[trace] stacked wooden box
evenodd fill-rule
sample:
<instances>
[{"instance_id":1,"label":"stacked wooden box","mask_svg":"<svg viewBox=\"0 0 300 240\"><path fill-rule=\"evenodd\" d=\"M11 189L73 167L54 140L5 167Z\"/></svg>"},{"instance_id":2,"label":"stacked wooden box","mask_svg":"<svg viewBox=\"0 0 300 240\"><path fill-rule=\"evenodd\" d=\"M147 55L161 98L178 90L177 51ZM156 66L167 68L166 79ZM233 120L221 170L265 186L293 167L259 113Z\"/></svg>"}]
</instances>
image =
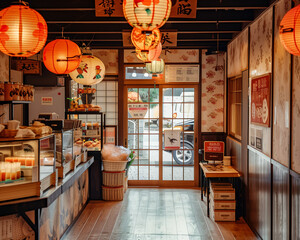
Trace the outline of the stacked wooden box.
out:
<instances>
[{"instance_id":1,"label":"stacked wooden box","mask_svg":"<svg viewBox=\"0 0 300 240\"><path fill-rule=\"evenodd\" d=\"M103 182L102 191L102 196L103 200L114 201L119 201L123 200L124 195L125 179L125 170L126 162L119 162L113 161L103 160L103 166L102 177L103 179L102 184Z\"/></svg>"},{"instance_id":2,"label":"stacked wooden box","mask_svg":"<svg viewBox=\"0 0 300 240\"><path fill-rule=\"evenodd\" d=\"M235 221L236 209L235 189L231 186L233 185L229 183L211 183L210 188L210 214L211 218L215 221Z\"/></svg>"}]
</instances>

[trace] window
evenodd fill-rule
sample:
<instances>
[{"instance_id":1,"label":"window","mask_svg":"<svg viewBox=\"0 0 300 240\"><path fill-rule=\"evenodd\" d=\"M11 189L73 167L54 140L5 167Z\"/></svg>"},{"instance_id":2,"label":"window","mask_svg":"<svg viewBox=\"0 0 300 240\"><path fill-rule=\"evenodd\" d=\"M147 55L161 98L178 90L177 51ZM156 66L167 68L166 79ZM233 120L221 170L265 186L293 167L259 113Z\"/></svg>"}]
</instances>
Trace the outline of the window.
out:
<instances>
[{"instance_id":1,"label":"window","mask_svg":"<svg viewBox=\"0 0 300 240\"><path fill-rule=\"evenodd\" d=\"M241 117L241 110L242 90L242 78L240 77L234 77L236 78L231 78L229 79L228 88L228 117L229 131L229 135L241 140L241 122L242 124Z\"/></svg>"}]
</instances>

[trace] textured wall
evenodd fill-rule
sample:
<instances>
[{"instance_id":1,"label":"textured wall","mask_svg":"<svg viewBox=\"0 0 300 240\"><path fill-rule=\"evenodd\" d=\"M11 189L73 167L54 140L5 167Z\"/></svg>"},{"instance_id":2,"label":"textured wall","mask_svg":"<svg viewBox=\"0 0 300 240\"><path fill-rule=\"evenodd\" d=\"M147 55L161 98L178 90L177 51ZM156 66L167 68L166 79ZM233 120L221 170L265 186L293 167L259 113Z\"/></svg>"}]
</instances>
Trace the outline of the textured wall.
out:
<instances>
[{"instance_id":1,"label":"textured wall","mask_svg":"<svg viewBox=\"0 0 300 240\"><path fill-rule=\"evenodd\" d=\"M202 104L201 117L202 121L201 126L201 132L224 132L224 90L225 76L224 72L225 66L225 54L211 55L206 55L203 51L202 58L202 76L201 80L202 84Z\"/></svg>"}]
</instances>

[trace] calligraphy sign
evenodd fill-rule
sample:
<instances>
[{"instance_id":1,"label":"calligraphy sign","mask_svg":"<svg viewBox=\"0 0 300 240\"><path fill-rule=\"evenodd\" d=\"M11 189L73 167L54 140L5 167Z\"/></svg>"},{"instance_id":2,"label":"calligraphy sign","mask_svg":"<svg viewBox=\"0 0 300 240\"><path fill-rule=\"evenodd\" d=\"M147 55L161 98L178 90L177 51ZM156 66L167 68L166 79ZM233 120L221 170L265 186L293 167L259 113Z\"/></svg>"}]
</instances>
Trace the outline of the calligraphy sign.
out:
<instances>
[{"instance_id":1,"label":"calligraphy sign","mask_svg":"<svg viewBox=\"0 0 300 240\"><path fill-rule=\"evenodd\" d=\"M176 46L177 46L177 32L175 31L163 31L165 32L161 32L161 42L163 46L163 47ZM123 42L123 46L126 47L134 47L131 40L131 32L129 31L123 31L122 34Z\"/></svg>"},{"instance_id":2,"label":"calligraphy sign","mask_svg":"<svg viewBox=\"0 0 300 240\"><path fill-rule=\"evenodd\" d=\"M196 18L197 8L197 0L172 0L172 7L171 11L170 18Z\"/></svg>"},{"instance_id":3,"label":"calligraphy sign","mask_svg":"<svg viewBox=\"0 0 300 240\"><path fill-rule=\"evenodd\" d=\"M205 141L204 144L204 160L208 161L210 160L217 161L221 161L223 160L224 152L224 142L220 141Z\"/></svg>"},{"instance_id":4,"label":"calligraphy sign","mask_svg":"<svg viewBox=\"0 0 300 240\"><path fill-rule=\"evenodd\" d=\"M124 17L123 10L123 0L95 0L95 7L96 17Z\"/></svg>"},{"instance_id":5,"label":"calligraphy sign","mask_svg":"<svg viewBox=\"0 0 300 240\"><path fill-rule=\"evenodd\" d=\"M36 60L31 60L28 59L24 60L16 60L16 70L21 71L23 71L24 74L41 74L41 62Z\"/></svg>"},{"instance_id":6,"label":"calligraphy sign","mask_svg":"<svg viewBox=\"0 0 300 240\"><path fill-rule=\"evenodd\" d=\"M270 82L271 74L268 74L253 78L252 77L251 84L251 123L268 127L270 127Z\"/></svg>"}]
</instances>

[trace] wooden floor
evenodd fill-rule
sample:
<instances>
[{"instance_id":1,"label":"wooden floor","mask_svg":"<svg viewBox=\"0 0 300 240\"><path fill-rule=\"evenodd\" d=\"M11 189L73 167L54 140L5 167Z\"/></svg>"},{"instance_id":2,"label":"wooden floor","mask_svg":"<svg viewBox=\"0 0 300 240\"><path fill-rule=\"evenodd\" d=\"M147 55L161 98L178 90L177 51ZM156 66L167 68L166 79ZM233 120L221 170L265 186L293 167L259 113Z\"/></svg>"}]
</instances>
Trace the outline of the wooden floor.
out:
<instances>
[{"instance_id":1,"label":"wooden floor","mask_svg":"<svg viewBox=\"0 0 300 240\"><path fill-rule=\"evenodd\" d=\"M206 217L206 204L200 200L199 190L191 189L171 189L149 188L130 188L125 195L124 200L119 202L91 201L81 215L70 231L65 236L64 240L68 239L73 240L83 240L87 239L92 240L149 240L196 240L239 239L248 240L257 239L243 219L234 223L216 223Z\"/></svg>"}]
</instances>

